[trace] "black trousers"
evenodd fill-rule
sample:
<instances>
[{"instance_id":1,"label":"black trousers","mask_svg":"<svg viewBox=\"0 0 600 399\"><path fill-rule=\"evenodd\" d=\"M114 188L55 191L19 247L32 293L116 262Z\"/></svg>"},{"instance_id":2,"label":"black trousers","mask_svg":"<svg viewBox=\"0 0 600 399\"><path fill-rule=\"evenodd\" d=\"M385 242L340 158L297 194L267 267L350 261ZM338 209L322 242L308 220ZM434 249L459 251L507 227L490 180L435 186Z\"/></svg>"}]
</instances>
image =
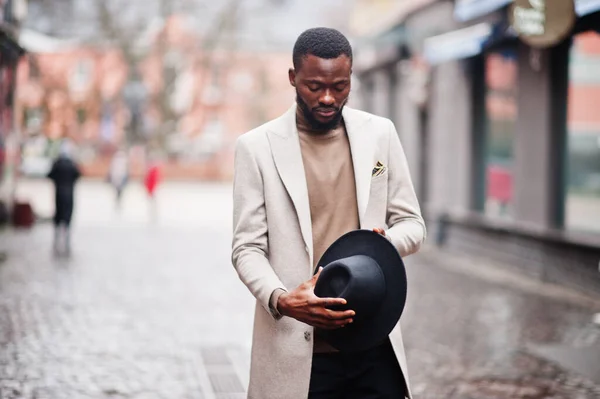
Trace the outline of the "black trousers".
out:
<instances>
[{"instance_id":1,"label":"black trousers","mask_svg":"<svg viewBox=\"0 0 600 399\"><path fill-rule=\"evenodd\" d=\"M352 353L336 353L314 354L311 375L308 399L403 399L408 395L402 372L392 349L391 344L388 339L384 344L364 352Z\"/></svg>"}]
</instances>

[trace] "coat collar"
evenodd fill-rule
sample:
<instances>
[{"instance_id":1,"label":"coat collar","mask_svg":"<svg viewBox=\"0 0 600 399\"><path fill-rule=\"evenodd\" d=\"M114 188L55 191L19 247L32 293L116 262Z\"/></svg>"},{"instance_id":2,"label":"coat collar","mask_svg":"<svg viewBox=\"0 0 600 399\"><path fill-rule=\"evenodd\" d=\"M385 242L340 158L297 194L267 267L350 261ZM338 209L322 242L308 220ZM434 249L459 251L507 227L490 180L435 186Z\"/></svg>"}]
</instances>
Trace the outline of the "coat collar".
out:
<instances>
[{"instance_id":1,"label":"coat collar","mask_svg":"<svg viewBox=\"0 0 600 399\"><path fill-rule=\"evenodd\" d=\"M314 264L313 255L312 228L308 192L296 121L296 103L284 115L274 121L267 132L274 161L280 177L294 205L305 244L311 261L310 265ZM371 119L371 115L344 106L343 117L349 139L354 169L360 223L363 224L370 192L371 172L373 167L374 141L369 137L368 126L364 125Z\"/></svg>"}]
</instances>

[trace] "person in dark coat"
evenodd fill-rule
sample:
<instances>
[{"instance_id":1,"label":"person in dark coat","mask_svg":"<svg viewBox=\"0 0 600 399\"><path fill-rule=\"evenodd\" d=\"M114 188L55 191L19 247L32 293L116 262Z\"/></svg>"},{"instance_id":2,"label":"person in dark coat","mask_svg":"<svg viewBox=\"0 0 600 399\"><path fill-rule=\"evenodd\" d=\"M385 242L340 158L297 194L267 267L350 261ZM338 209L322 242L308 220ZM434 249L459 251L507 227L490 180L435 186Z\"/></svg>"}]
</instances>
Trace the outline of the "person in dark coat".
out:
<instances>
[{"instance_id":1,"label":"person in dark coat","mask_svg":"<svg viewBox=\"0 0 600 399\"><path fill-rule=\"evenodd\" d=\"M65 253L70 253L70 226L74 205L74 191L75 185L81 174L78 166L72 158L72 153L73 149L70 143L65 142L61 145L60 154L53 164L47 177L53 181L55 188L55 213L53 221L55 226L54 247L55 252L59 254L61 247L61 237L62 239L62 248Z\"/></svg>"}]
</instances>

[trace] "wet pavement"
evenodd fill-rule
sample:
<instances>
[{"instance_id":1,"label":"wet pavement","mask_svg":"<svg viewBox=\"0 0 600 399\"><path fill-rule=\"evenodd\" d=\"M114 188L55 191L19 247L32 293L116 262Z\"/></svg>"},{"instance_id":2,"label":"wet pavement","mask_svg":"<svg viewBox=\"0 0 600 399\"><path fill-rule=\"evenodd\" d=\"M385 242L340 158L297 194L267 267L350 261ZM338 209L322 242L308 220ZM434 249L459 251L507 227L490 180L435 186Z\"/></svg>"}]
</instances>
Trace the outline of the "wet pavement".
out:
<instances>
[{"instance_id":1,"label":"wet pavement","mask_svg":"<svg viewBox=\"0 0 600 399\"><path fill-rule=\"evenodd\" d=\"M525 283L517 275L507 279L502 273L496 273L492 265L465 257L454 257L426 250L409 265L409 301L403 324L413 388L418 398L448 398L475 399L484 398L571 399L600 398L600 381L595 382L549 361L534 350L539 345L555 345L567 348L598 348L600 344L600 329L592 323L592 317L598 306L598 300L566 290L532 282ZM595 361L595 368L600 371L600 356Z\"/></svg>"},{"instance_id":2,"label":"wet pavement","mask_svg":"<svg viewBox=\"0 0 600 399\"><path fill-rule=\"evenodd\" d=\"M100 182L84 182L80 185L73 237L73 254L69 260L52 257L50 225L39 225L31 230L0 233L0 251L7 252L7 259L0 264L0 398L54 399L67 398L242 398L247 384L253 305L251 296L239 281L229 262L231 207L230 186L171 183L160 188L156 209L152 213L139 186L130 187L120 212L116 212L110 191ZM417 399L538 399L546 398L583 399L600 398L600 382L580 368L600 370L600 361L588 360L600 344L600 328L592 323L592 316L600 310L600 300L560 287L545 285L499 270L484 260L441 253L430 248L407 260L410 285L407 309L402 317L411 381ZM42 215L51 212L48 185L27 181L18 188L21 197L30 198Z\"/></svg>"}]
</instances>

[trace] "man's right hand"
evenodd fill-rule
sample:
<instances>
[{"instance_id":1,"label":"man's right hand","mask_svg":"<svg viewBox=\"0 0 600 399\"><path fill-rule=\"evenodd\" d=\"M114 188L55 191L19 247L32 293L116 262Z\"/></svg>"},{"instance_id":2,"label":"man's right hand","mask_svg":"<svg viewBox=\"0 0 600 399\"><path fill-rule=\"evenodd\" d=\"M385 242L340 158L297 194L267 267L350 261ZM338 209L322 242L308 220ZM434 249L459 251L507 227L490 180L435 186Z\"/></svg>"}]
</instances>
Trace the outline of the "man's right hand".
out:
<instances>
[{"instance_id":1,"label":"man's right hand","mask_svg":"<svg viewBox=\"0 0 600 399\"><path fill-rule=\"evenodd\" d=\"M321 267L318 272L308 281L302 284L294 290L288 293L282 293L278 299L278 311L284 316L288 316L312 326L323 329L335 329L343 327L352 322L355 315L354 310L336 311L327 308L333 306L346 305L346 300L342 298L323 298L317 297L314 293L314 288L322 269Z\"/></svg>"}]
</instances>

